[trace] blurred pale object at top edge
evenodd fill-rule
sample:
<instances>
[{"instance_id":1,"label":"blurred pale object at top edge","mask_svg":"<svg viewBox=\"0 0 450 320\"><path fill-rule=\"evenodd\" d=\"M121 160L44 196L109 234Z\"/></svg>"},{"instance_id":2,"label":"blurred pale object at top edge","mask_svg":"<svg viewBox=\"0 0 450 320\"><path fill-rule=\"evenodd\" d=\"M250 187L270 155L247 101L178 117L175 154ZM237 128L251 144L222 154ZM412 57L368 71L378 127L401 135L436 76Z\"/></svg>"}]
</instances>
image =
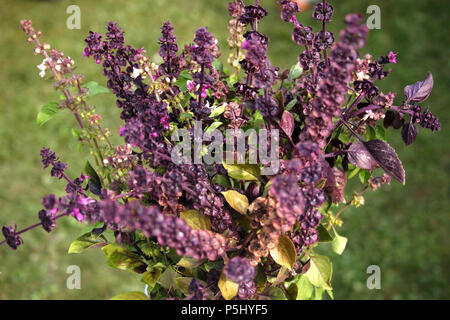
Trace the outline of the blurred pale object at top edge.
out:
<instances>
[{"instance_id":1,"label":"blurred pale object at top edge","mask_svg":"<svg viewBox=\"0 0 450 320\"><path fill-rule=\"evenodd\" d=\"M315 4L319 2L319 0L294 0L292 1L296 2L301 10L305 10L310 8Z\"/></svg>"}]
</instances>

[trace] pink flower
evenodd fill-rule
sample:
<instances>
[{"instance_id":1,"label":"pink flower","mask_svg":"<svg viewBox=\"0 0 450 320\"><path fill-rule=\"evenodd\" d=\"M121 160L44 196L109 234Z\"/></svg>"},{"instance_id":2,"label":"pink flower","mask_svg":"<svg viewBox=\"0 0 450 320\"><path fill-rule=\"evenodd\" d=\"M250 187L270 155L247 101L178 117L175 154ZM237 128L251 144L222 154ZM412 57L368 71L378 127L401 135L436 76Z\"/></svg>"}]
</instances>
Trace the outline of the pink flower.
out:
<instances>
[{"instance_id":1,"label":"pink flower","mask_svg":"<svg viewBox=\"0 0 450 320\"><path fill-rule=\"evenodd\" d=\"M247 39L245 39L242 44L242 49L247 50L245 49L249 49L248 48L249 43Z\"/></svg>"},{"instance_id":2,"label":"pink flower","mask_svg":"<svg viewBox=\"0 0 450 320\"><path fill-rule=\"evenodd\" d=\"M166 130L169 129L170 126L168 122L169 117L167 116L165 116L161 118L161 122Z\"/></svg>"},{"instance_id":3,"label":"pink flower","mask_svg":"<svg viewBox=\"0 0 450 320\"><path fill-rule=\"evenodd\" d=\"M76 208L72 211L72 215L78 222L82 222L84 219L84 217L80 212L78 208Z\"/></svg>"},{"instance_id":4,"label":"pink flower","mask_svg":"<svg viewBox=\"0 0 450 320\"><path fill-rule=\"evenodd\" d=\"M119 135L122 136L123 136L123 135L125 131L125 126L121 126L123 127L120 127L119 131Z\"/></svg>"},{"instance_id":5,"label":"pink flower","mask_svg":"<svg viewBox=\"0 0 450 320\"><path fill-rule=\"evenodd\" d=\"M391 51L390 51L388 55L388 58L390 63L395 63L393 64L397 63L396 56L398 54L396 54Z\"/></svg>"},{"instance_id":6,"label":"pink flower","mask_svg":"<svg viewBox=\"0 0 450 320\"><path fill-rule=\"evenodd\" d=\"M192 92L196 90L195 89L196 85L194 81L192 81L188 80L187 83L187 89Z\"/></svg>"},{"instance_id":7,"label":"pink flower","mask_svg":"<svg viewBox=\"0 0 450 320\"><path fill-rule=\"evenodd\" d=\"M78 201L77 202L82 205L85 206L91 203L92 203L96 201L88 197L82 198L83 197L78 197Z\"/></svg>"}]
</instances>

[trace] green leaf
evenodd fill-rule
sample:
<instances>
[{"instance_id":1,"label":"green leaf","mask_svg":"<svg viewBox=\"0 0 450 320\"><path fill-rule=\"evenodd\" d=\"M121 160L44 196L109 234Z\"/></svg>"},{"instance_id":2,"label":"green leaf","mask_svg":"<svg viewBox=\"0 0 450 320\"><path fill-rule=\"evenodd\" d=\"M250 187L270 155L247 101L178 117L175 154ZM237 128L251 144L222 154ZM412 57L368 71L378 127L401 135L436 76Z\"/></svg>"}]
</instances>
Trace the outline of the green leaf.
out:
<instances>
[{"instance_id":1,"label":"green leaf","mask_svg":"<svg viewBox=\"0 0 450 320\"><path fill-rule=\"evenodd\" d=\"M332 250L336 253L340 255L342 254L346 247L346 246L348 239L345 237L341 236L335 232L335 237L331 243Z\"/></svg>"},{"instance_id":2,"label":"green leaf","mask_svg":"<svg viewBox=\"0 0 450 320\"><path fill-rule=\"evenodd\" d=\"M285 290L286 297L287 295L288 300L296 300L298 293L298 289L296 284L294 283L290 283L292 284L286 286L284 287L288 289Z\"/></svg>"},{"instance_id":3,"label":"green leaf","mask_svg":"<svg viewBox=\"0 0 450 320\"><path fill-rule=\"evenodd\" d=\"M177 263L176 265L184 268L187 269L191 270L201 265L204 261L205 260L198 260L188 256L183 256Z\"/></svg>"},{"instance_id":4,"label":"green leaf","mask_svg":"<svg viewBox=\"0 0 450 320\"><path fill-rule=\"evenodd\" d=\"M72 135L75 139L80 140L81 138L81 132L73 128L72 127L71 133L72 131Z\"/></svg>"},{"instance_id":5,"label":"green leaf","mask_svg":"<svg viewBox=\"0 0 450 320\"><path fill-rule=\"evenodd\" d=\"M85 250L92 247L99 247L104 246L108 244L107 239L102 235L97 235L91 232L87 232L89 233L84 234L71 243L70 248L69 246L68 253L70 254L81 253Z\"/></svg>"},{"instance_id":6,"label":"green leaf","mask_svg":"<svg viewBox=\"0 0 450 320\"><path fill-rule=\"evenodd\" d=\"M229 205L238 212L244 215L246 214L249 206L249 204L248 200L246 196L234 190L230 190L222 192L221 192L224 196Z\"/></svg>"},{"instance_id":7,"label":"green leaf","mask_svg":"<svg viewBox=\"0 0 450 320\"><path fill-rule=\"evenodd\" d=\"M355 167L349 174L347 178L349 180L353 178L358 173L360 169L359 167Z\"/></svg>"},{"instance_id":8,"label":"green leaf","mask_svg":"<svg viewBox=\"0 0 450 320\"><path fill-rule=\"evenodd\" d=\"M287 300L287 298L283 290L277 287L270 287L263 291L264 292L260 295L260 299L263 300Z\"/></svg>"},{"instance_id":9,"label":"green leaf","mask_svg":"<svg viewBox=\"0 0 450 320\"><path fill-rule=\"evenodd\" d=\"M301 67L299 62L296 63L296 64L291 67L289 74L289 79L290 81L294 80L298 78L302 75L303 71L303 70Z\"/></svg>"},{"instance_id":10,"label":"green leaf","mask_svg":"<svg viewBox=\"0 0 450 320\"><path fill-rule=\"evenodd\" d=\"M182 121L188 119L192 119L194 117L193 113L189 111L190 112L186 112L180 113L179 117L180 121Z\"/></svg>"},{"instance_id":11,"label":"green leaf","mask_svg":"<svg viewBox=\"0 0 450 320\"><path fill-rule=\"evenodd\" d=\"M37 125L41 126L45 123L51 119L60 111L59 104L58 102L51 102L42 107L42 108L38 114L36 119Z\"/></svg>"},{"instance_id":12,"label":"green leaf","mask_svg":"<svg viewBox=\"0 0 450 320\"><path fill-rule=\"evenodd\" d=\"M296 282L296 284L298 289L297 294L296 300L306 300L310 299L314 289L312 285L307 276L301 274Z\"/></svg>"},{"instance_id":13,"label":"green leaf","mask_svg":"<svg viewBox=\"0 0 450 320\"><path fill-rule=\"evenodd\" d=\"M332 265L328 257L323 256L314 254L310 256L310 267L305 274L308 278L311 283L316 287L323 288L328 290L332 289L331 285L332 271Z\"/></svg>"},{"instance_id":14,"label":"green leaf","mask_svg":"<svg viewBox=\"0 0 450 320\"><path fill-rule=\"evenodd\" d=\"M218 282L218 286L222 295L226 300L230 300L236 296L238 292L239 284L236 283L227 278L224 272L222 272Z\"/></svg>"},{"instance_id":15,"label":"green leaf","mask_svg":"<svg viewBox=\"0 0 450 320\"><path fill-rule=\"evenodd\" d=\"M192 80L192 77L189 71L188 70L184 70L182 71L181 71L178 78L180 79L191 80Z\"/></svg>"},{"instance_id":16,"label":"green leaf","mask_svg":"<svg viewBox=\"0 0 450 320\"><path fill-rule=\"evenodd\" d=\"M376 133L376 138L381 140L386 141L386 131L384 127L380 125L376 125L375 129Z\"/></svg>"},{"instance_id":17,"label":"green leaf","mask_svg":"<svg viewBox=\"0 0 450 320\"><path fill-rule=\"evenodd\" d=\"M227 80L228 83L230 87L234 87L232 86L239 81L239 76L235 74L232 74Z\"/></svg>"},{"instance_id":18,"label":"green leaf","mask_svg":"<svg viewBox=\"0 0 450 320\"><path fill-rule=\"evenodd\" d=\"M260 173L260 167L256 164L227 164L224 160L223 165L224 167L227 171L229 176L236 179L241 180L246 180L255 181L259 179L261 174Z\"/></svg>"},{"instance_id":19,"label":"green leaf","mask_svg":"<svg viewBox=\"0 0 450 320\"><path fill-rule=\"evenodd\" d=\"M89 97L93 97L99 94L105 93L109 93L109 90L106 88L100 85L96 82L95 81L91 81L87 83L83 86L89 89Z\"/></svg>"},{"instance_id":20,"label":"green leaf","mask_svg":"<svg viewBox=\"0 0 450 320\"><path fill-rule=\"evenodd\" d=\"M319 242L329 242L333 240L333 238L326 228L321 224L317 227L317 229L319 236Z\"/></svg>"},{"instance_id":21,"label":"green leaf","mask_svg":"<svg viewBox=\"0 0 450 320\"><path fill-rule=\"evenodd\" d=\"M132 291L134 292L129 292L122 294L117 295L111 298L110 300L149 300L149 299L144 293L136 291Z\"/></svg>"},{"instance_id":22,"label":"green leaf","mask_svg":"<svg viewBox=\"0 0 450 320\"><path fill-rule=\"evenodd\" d=\"M362 184L366 184L369 180L371 176L371 172L365 169L361 169L359 172L359 178Z\"/></svg>"},{"instance_id":23,"label":"green leaf","mask_svg":"<svg viewBox=\"0 0 450 320\"><path fill-rule=\"evenodd\" d=\"M313 300L322 300L322 296L324 289L322 288L317 288L316 286L313 298Z\"/></svg>"},{"instance_id":24,"label":"green leaf","mask_svg":"<svg viewBox=\"0 0 450 320\"><path fill-rule=\"evenodd\" d=\"M205 131L206 134L210 134L211 133L223 124L222 122L216 121L217 122L213 122Z\"/></svg>"},{"instance_id":25,"label":"green leaf","mask_svg":"<svg viewBox=\"0 0 450 320\"><path fill-rule=\"evenodd\" d=\"M248 122L251 128L255 129L257 131L259 130L261 125L265 123L265 122L264 118L259 111L260 110L256 110L250 118Z\"/></svg>"},{"instance_id":26,"label":"green leaf","mask_svg":"<svg viewBox=\"0 0 450 320\"><path fill-rule=\"evenodd\" d=\"M167 268L163 273L157 282L162 285L161 286L170 291L170 290L175 289L177 285L174 279L181 276L171 267L167 267Z\"/></svg>"},{"instance_id":27,"label":"green leaf","mask_svg":"<svg viewBox=\"0 0 450 320\"><path fill-rule=\"evenodd\" d=\"M376 139L376 133L375 128L369 125L367 127L366 133L368 140L371 140Z\"/></svg>"},{"instance_id":28,"label":"green leaf","mask_svg":"<svg viewBox=\"0 0 450 320\"><path fill-rule=\"evenodd\" d=\"M112 267L123 270L132 270L139 266L144 265L140 259L139 255L121 247L115 244L108 244L101 249L105 254L108 260L106 264Z\"/></svg>"},{"instance_id":29,"label":"green leaf","mask_svg":"<svg viewBox=\"0 0 450 320\"><path fill-rule=\"evenodd\" d=\"M187 82L188 80L192 80L192 78L188 71L187 70L183 70L180 74L177 80L174 85L179 87L180 91L183 92L187 91Z\"/></svg>"},{"instance_id":30,"label":"green leaf","mask_svg":"<svg viewBox=\"0 0 450 320\"><path fill-rule=\"evenodd\" d=\"M212 110L209 116L209 117L214 118L222 114L225 110L225 104L220 104L222 105L217 106L213 109Z\"/></svg>"},{"instance_id":31,"label":"green leaf","mask_svg":"<svg viewBox=\"0 0 450 320\"><path fill-rule=\"evenodd\" d=\"M221 72L223 72L223 67L224 67L222 62L219 60L217 59L212 62L212 66L217 70Z\"/></svg>"},{"instance_id":32,"label":"green leaf","mask_svg":"<svg viewBox=\"0 0 450 320\"><path fill-rule=\"evenodd\" d=\"M159 279L161 277L162 273L161 269L156 268L151 271L147 271L142 274L142 281L147 284L150 288L150 292L154 287L155 285Z\"/></svg>"},{"instance_id":33,"label":"green leaf","mask_svg":"<svg viewBox=\"0 0 450 320\"><path fill-rule=\"evenodd\" d=\"M299 101L295 98L289 102L286 106L285 109L288 111L292 109L296 104Z\"/></svg>"},{"instance_id":34,"label":"green leaf","mask_svg":"<svg viewBox=\"0 0 450 320\"><path fill-rule=\"evenodd\" d=\"M217 174L212 178L211 182L214 184L218 184L222 186L227 189L230 188L229 182L226 176L225 175Z\"/></svg>"},{"instance_id":35,"label":"green leaf","mask_svg":"<svg viewBox=\"0 0 450 320\"><path fill-rule=\"evenodd\" d=\"M286 236L281 236L276 247L270 250L270 254L274 261L280 265L289 269L292 269L296 261L297 256L295 247L290 238Z\"/></svg>"},{"instance_id":36,"label":"green leaf","mask_svg":"<svg viewBox=\"0 0 450 320\"><path fill-rule=\"evenodd\" d=\"M180 213L180 218L181 218L186 221L187 224L191 227L195 229L206 230L210 230L211 228L211 223L209 217L205 216L198 211L196 210L185 210Z\"/></svg>"},{"instance_id":37,"label":"green leaf","mask_svg":"<svg viewBox=\"0 0 450 320\"><path fill-rule=\"evenodd\" d=\"M326 290L327 293L332 300L334 300L334 295L332 290Z\"/></svg>"},{"instance_id":38,"label":"green leaf","mask_svg":"<svg viewBox=\"0 0 450 320\"><path fill-rule=\"evenodd\" d=\"M339 137L338 137L341 142L345 143L349 142L350 138L351 138L351 134L346 131L342 131L339 135Z\"/></svg>"},{"instance_id":39,"label":"green leaf","mask_svg":"<svg viewBox=\"0 0 450 320\"><path fill-rule=\"evenodd\" d=\"M194 277L177 277L176 276L175 281L176 288L180 290L183 294L187 296L188 295L188 291L189 285L193 278Z\"/></svg>"},{"instance_id":40,"label":"green leaf","mask_svg":"<svg viewBox=\"0 0 450 320\"><path fill-rule=\"evenodd\" d=\"M277 101L278 101L280 111L281 110L283 110L284 106L284 98L283 91L281 90L277 92L276 92L274 96Z\"/></svg>"}]
</instances>

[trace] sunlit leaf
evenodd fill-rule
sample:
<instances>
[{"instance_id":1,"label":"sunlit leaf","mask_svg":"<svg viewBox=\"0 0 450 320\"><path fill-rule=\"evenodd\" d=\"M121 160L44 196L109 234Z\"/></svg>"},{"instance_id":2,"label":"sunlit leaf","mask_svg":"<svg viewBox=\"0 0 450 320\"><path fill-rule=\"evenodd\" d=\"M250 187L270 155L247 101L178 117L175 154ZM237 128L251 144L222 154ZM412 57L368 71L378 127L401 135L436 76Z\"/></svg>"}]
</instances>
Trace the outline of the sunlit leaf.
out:
<instances>
[{"instance_id":1,"label":"sunlit leaf","mask_svg":"<svg viewBox=\"0 0 450 320\"><path fill-rule=\"evenodd\" d=\"M249 206L249 204L248 200L246 196L234 190L223 191L222 193L224 196L229 205L238 212L242 214L246 214Z\"/></svg>"},{"instance_id":2,"label":"sunlit leaf","mask_svg":"<svg viewBox=\"0 0 450 320\"><path fill-rule=\"evenodd\" d=\"M149 300L149 299L144 293L136 291L132 291L134 292L129 292L122 294L117 295L111 298L111 300Z\"/></svg>"},{"instance_id":3,"label":"sunlit leaf","mask_svg":"<svg viewBox=\"0 0 450 320\"><path fill-rule=\"evenodd\" d=\"M40 110L40 111L37 116L36 121L39 126L41 126L45 123L51 119L60 111L59 104L58 102L51 102L47 104Z\"/></svg>"},{"instance_id":4,"label":"sunlit leaf","mask_svg":"<svg viewBox=\"0 0 450 320\"><path fill-rule=\"evenodd\" d=\"M345 249L348 239L345 237L338 235L340 234L335 233L335 237L331 243L331 246L334 252L340 255L342 254Z\"/></svg>"},{"instance_id":5,"label":"sunlit leaf","mask_svg":"<svg viewBox=\"0 0 450 320\"><path fill-rule=\"evenodd\" d=\"M222 272L218 282L218 286L222 295L226 300L230 300L236 296L238 292L239 284L236 283L232 281L227 278L224 272Z\"/></svg>"},{"instance_id":6,"label":"sunlit leaf","mask_svg":"<svg viewBox=\"0 0 450 320\"><path fill-rule=\"evenodd\" d=\"M109 90L106 88L100 85L97 82L91 81L87 83L83 86L89 89L89 97L93 97L99 94L105 93L109 93Z\"/></svg>"},{"instance_id":7,"label":"sunlit leaf","mask_svg":"<svg viewBox=\"0 0 450 320\"><path fill-rule=\"evenodd\" d=\"M295 247L290 238L286 236L281 236L278 240L278 244L274 248L270 250L270 254L274 261L280 265L289 269L292 269L297 259Z\"/></svg>"},{"instance_id":8,"label":"sunlit leaf","mask_svg":"<svg viewBox=\"0 0 450 320\"><path fill-rule=\"evenodd\" d=\"M332 265L328 257L323 256L314 254L310 256L310 266L309 270L304 274L314 286L317 287L326 289L330 290L332 289L331 285L332 271Z\"/></svg>"},{"instance_id":9,"label":"sunlit leaf","mask_svg":"<svg viewBox=\"0 0 450 320\"><path fill-rule=\"evenodd\" d=\"M115 244L109 244L101 248L105 254L107 258L107 264L112 267L123 270L134 270L135 268L144 265L140 259L139 255L121 247Z\"/></svg>"},{"instance_id":10,"label":"sunlit leaf","mask_svg":"<svg viewBox=\"0 0 450 320\"><path fill-rule=\"evenodd\" d=\"M256 164L227 164L224 160L223 165L224 167L227 171L229 176L236 179L241 180L247 180L254 181L258 180L261 174L260 171L260 167Z\"/></svg>"},{"instance_id":11,"label":"sunlit leaf","mask_svg":"<svg viewBox=\"0 0 450 320\"><path fill-rule=\"evenodd\" d=\"M211 228L211 223L209 217L205 216L198 211L196 210L185 210L187 211L182 211L180 214L180 218L184 219L189 226L195 229L208 230L212 229Z\"/></svg>"},{"instance_id":12,"label":"sunlit leaf","mask_svg":"<svg viewBox=\"0 0 450 320\"><path fill-rule=\"evenodd\" d=\"M100 247L104 246L108 244L107 239L102 235L98 235L92 232L91 232L84 234L71 243L71 244L68 251L69 254L80 253L89 248L94 247Z\"/></svg>"}]
</instances>

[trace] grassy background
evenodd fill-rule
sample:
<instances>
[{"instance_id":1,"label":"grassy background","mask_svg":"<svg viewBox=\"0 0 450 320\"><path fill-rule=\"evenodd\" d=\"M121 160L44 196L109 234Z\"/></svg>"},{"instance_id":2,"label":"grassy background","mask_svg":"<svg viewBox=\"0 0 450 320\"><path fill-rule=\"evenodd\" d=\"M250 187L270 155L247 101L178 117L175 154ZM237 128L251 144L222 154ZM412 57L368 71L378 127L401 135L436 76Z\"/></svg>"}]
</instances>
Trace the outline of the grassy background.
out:
<instances>
[{"instance_id":1,"label":"grassy background","mask_svg":"<svg viewBox=\"0 0 450 320\"><path fill-rule=\"evenodd\" d=\"M368 5L377 4L381 7L382 29L370 31L368 44L362 53L370 52L376 57L390 51L399 52L399 64L393 66L393 74L379 86L384 90L398 92L400 102L404 85L423 79L430 70L435 78L435 88L427 103L442 122L443 131L435 134L421 129L416 144L406 148L401 141L399 131L388 131L389 140L403 161L407 174L406 187L394 182L389 186L367 196L365 207L343 213L344 224L339 233L349 238L348 248L342 256L332 255L334 267L333 285L337 299L450 299L449 278L449 148L449 39L447 31L449 6L442 0L417 1L403 0L349 0L331 2L336 8L336 21L331 24L334 32L341 28L345 12L365 12ZM61 193L63 185L41 170L39 155L40 146L51 146L69 165L69 175L80 174L85 157L75 149L70 130L75 121L67 114L61 114L40 129L34 119L41 106L58 98L51 86L40 78L36 66L42 61L34 56L19 27L19 19L32 19L36 27L43 31L45 40L74 58L79 71L85 74L87 81L95 80L104 85L99 66L82 57L83 41L89 30L103 31L108 20L117 21L126 32L127 42L136 47L145 46L151 56L156 52L160 25L169 18L174 24L180 43L192 42L194 30L207 25L220 41L226 57L227 0L150 0L44 1L0 0L0 225L16 222L20 228L36 222L41 197L48 193ZM0 299L104 299L126 291L144 289L137 276L107 267L101 252L93 250L81 255L66 255L70 243L84 228L70 219L62 220L50 236L41 229L23 234L25 245L16 252L0 246ZM271 38L270 57L274 63L285 68L295 63L300 48L290 41L290 25L280 22L275 0L260 1L271 12L260 27ZM108 127L116 133L119 126L117 109L111 96L100 96L95 101ZM381 267L382 290L368 290L366 286L366 268L373 263ZM81 7L82 30L67 30L66 25L66 9L72 3ZM69 265L81 266L82 290L66 290L66 270ZM301 23L310 24L311 11L299 16Z\"/></svg>"}]
</instances>

